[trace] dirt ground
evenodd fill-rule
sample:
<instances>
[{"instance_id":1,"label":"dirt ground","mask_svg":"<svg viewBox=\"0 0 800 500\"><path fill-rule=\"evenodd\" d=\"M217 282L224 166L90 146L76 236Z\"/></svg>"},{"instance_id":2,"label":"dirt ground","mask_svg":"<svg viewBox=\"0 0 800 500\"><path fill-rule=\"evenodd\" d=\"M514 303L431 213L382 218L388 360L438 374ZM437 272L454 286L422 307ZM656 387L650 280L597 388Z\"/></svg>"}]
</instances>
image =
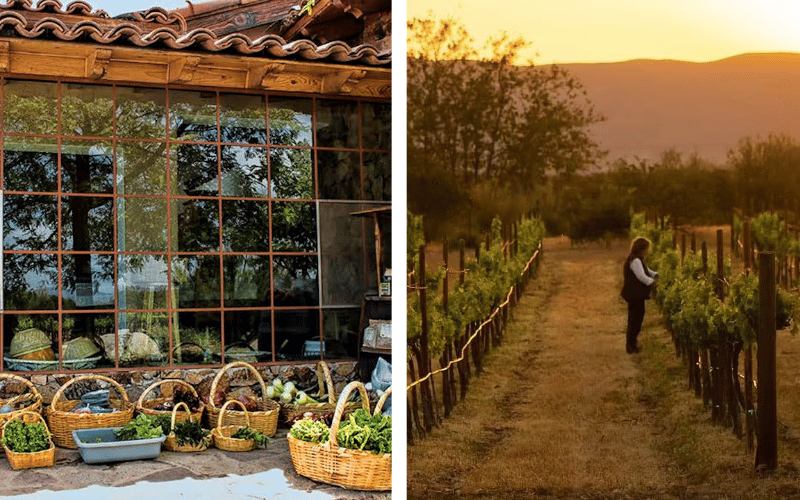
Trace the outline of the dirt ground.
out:
<instances>
[{"instance_id":1,"label":"dirt ground","mask_svg":"<svg viewBox=\"0 0 800 500\"><path fill-rule=\"evenodd\" d=\"M546 240L543 267L516 311L503 345L487 358L484 374L473 380L468 397L430 437L408 449L408 498L501 498L505 500L531 498L642 499L743 499L800 498L800 362L800 340L782 332L778 335L779 405L779 470L764 477L755 475L753 454L728 429L710 424L710 413L687 387L685 375L654 305L649 303L640 340L642 354L626 355L624 347L626 308L618 293L627 242L572 248L566 238Z\"/></svg>"}]
</instances>

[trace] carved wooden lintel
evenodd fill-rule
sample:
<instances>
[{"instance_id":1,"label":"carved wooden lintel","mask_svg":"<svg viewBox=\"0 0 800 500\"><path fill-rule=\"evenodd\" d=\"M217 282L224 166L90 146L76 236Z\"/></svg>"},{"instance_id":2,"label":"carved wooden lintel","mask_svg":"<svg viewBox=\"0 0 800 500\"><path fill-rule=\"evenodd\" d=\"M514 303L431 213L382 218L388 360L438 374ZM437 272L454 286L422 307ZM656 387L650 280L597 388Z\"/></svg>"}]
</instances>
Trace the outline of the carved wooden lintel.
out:
<instances>
[{"instance_id":1,"label":"carved wooden lintel","mask_svg":"<svg viewBox=\"0 0 800 500\"><path fill-rule=\"evenodd\" d=\"M323 76L321 92L326 94L335 93L350 93L366 75L366 70L349 70L330 74Z\"/></svg>"},{"instance_id":2,"label":"carved wooden lintel","mask_svg":"<svg viewBox=\"0 0 800 500\"><path fill-rule=\"evenodd\" d=\"M253 88L270 88L279 75L286 69L286 65L283 63L272 63L257 68L253 68L248 71L248 87Z\"/></svg>"},{"instance_id":3,"label":"carved wooden lintel","mask_svg":"<svg viewBox=\"0 0 800 500\"><path fill-rule=\"evenodd\" d=\"M110 62L112 51L111 49L96 49L88 55L86 62L86 78L98 79L104 76L107 72L108 66Z\"/></svg>"},{"instance_id":4,"label":"carved wooden lintel","mask_svg":"<svg viewBox=\"0 0 800 500\"><path fill-rule=\"evenodd\" d=\"M183 56L169 62L168 71L168 81L171 83L186 83L191 81L194 77L194 75L200 61L200 57L190 56Z\"/></svg>"},{"instance_id":5,"label":"carved wooden lintel","mask_svg":"<svg viewBox=\"0 0 800 500\"><path fill-rule=\"evenodd\" d=\"M10 42L6 41L0 41L0 71L5 72L9 71L10 63Z\"/></svg>"}]
</instances>

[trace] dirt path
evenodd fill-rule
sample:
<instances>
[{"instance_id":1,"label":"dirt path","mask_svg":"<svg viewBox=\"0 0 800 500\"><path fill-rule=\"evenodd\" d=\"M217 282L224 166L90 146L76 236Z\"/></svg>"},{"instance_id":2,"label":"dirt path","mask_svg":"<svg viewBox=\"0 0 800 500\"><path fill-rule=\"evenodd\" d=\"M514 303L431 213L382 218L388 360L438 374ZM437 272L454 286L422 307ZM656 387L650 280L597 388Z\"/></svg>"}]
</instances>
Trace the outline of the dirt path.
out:
<instances>
[{"instance_id":1,"label":"dirt path","mask_svg":"<svg viewBox=\"0 0 800 500\"><path fill-rule=\"evenodd\" d=\"M573 250L565 240L547 240L543 269L517 310L503 345L488 358L484 374L474 380L467 399L425 442L408 448L409 498L640 498L787 498L800 493L792 484L798 480L792 461L784 465L785 470L767 481L754 478L750 456L729 430L709 425L709 414L686 388L681 367L671 352L668 334L664 331L654 306L649 303L642 334L643 354L628 356L624 350L625 304L617 297L621 281L620 267L627 247L621 242L610 248L594 246Z\"/></svg>"}]
</instances>

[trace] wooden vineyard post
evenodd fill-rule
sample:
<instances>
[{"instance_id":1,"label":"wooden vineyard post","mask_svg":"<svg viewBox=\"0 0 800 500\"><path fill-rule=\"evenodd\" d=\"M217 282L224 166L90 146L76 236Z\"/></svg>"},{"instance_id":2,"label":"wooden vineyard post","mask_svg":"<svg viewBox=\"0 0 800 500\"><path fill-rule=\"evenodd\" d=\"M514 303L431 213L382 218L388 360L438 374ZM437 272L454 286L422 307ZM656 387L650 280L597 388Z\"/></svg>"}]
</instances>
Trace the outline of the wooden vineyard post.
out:
<instances>
[{"instance_id":1,"label":"wooden vineyard post","mask_svg":"<svg viewBox=\"0 0 800 500\"><path fill-rule=\"evenodd\" d=\"M413 433L411 430L411 425L412 419L421 438L424 438L425 434L425 430L423 426L420 422L418 408L419 408L417 394L417 386L413 386L411 390L410 400L411 410L408 424L409 430L408 439L411 444L413 441ZM417 380L414 367L413 357L408 361L409 365L408 372L408 378L411 383L413 383Z\"/></svg>"},{"instance_id":2,"label":"wooden vineyard post","mask_svg":"<svg viewBox=\"0 0 800 500\"><path fill-rule=\"evenodd\" d=\"M744 351L745 416L745 432L747 447L748 450L753 451L755 444L754 436L755 418L755 411L753 401L753 361L752 344L748 343ZM742 253L744 258L745 266L745 273L749 273L751 264L749 258L749 221L743 218L743 238L744 244Z\"/></svg>"},{"instance_id":3,"label":"wooden vineyard post","mask_svg":"<svg viewBox=\"0 0 800 500\"><path fill-rule=\"evenodd\" d=\"M426 288L425 248L423 244L419 250L420 301L421 323L421 342L419 363L417 367L420 379L430 373L430 369L427 316ZM420 383L420 391L422 396L423 410L423 420L425 431L428 432L432 429L434 419L432 395L427 381Z\"/></svg>"},{"instance_id":4,"label":"wooden vineyard post","mask_svg":"<svg viewBox=\"0 0 800 500\"><path fill-rule=\"evenodd\" d=\"M445 274L442 286L443 311L445 316L449 316L449 250L448 239L444 238L442 248ZM444 414L445 418L449 416L452 408L451 395L451 385L449 379L452 375L449 369L442 372L442 400L444 408ZM446 347L443 351L441 358L440 366L444 367L447 366L450 360L449 355L449 349Z\"/></svg>"},{"instance_id":5,"label":"wooden vineyard post","mask_svg":"<svg viewBox=\"0 0 800 500\"><path fill-rule=\"evenodd\" d=\"M691 249L692 253L696 253L696 237L695 232L692 232L691 235Z\"/></svg>"},{"instance_id":6,"label":"wooden vineyard post","mask_svg":"<svg viewBox=\"0 0 800 500\"><path fill-rule=\"evenodd\" d=\"M775 254L770 252L760 252L759 257L759 313L757 339L758 347L758 420L759 429L755 465L757 471L764 469L773 470L777 469L777 415L776 392L776 286L774 278L775 264Z\"/></svg>"}]
</instances>

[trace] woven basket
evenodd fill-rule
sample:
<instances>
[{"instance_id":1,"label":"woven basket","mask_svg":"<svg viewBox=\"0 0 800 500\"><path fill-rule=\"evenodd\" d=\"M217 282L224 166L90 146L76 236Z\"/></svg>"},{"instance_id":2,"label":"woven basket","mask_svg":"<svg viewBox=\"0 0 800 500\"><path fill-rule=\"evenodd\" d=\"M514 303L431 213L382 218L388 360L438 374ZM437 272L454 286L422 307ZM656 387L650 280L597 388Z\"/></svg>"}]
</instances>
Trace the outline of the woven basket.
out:
<instances>
[{"instance_id":1,"label":"woven basket","mask_svg":"<svg viewBox=\"0 0 800 500\"><path fill-rule=\"evenodd\" d=\"M245 362L238 361L227 364L216 375L212 383L209 394L209 402L206 408L206 425L212 429L217 426L240 426L249 425L255 430L259 431L266 436L271 437L276 433L280 407L277 403L266 397L266 385L262 377L253 366ZM218 419L223 413L215 406L213 401L217 386L223 374L229 370L237 367L244 367L254 374L261 388L261 400L257 401L258 410L243 413L237 410L232 410L225 414L223 420ZM249 412L249 419L245 418Z\"/></svg>"},{"instance_id":2,"label":"woven basket","mask_svg":"<svg viewBox=\"0 0 800 500\"><path fill-rule=\"evenodd\" d=\"M362 383L356 381L348 384L342 392L337 404L330 432L329 443L317 444L297 440L289 434L287 435L293 466L298 474L313 480L350 489L380 491L391 490L391 454L377 455L369 452L342 448L337 445L336 437L344 411L345 403L351 392L356 389L361 393L363 407L369 412L368 396ZM379 413L386 398L382 397L375 409L375 414Z\"/></svg>"},{"instance_id":3,"label":"woven basket","mask_svg":"<svg viewBox=\"0 0 800 500\"><path fill-rule=\"evenodd\" d=\"M197 391L188 383L179 379L166 379L154 383L147 388L141 395L136 403L136 412L151 416L170 415L175 416L175 412L167 410L155 410L154 407L165 402L168 398L164 397L145 399L151 392L158 387L165 386L159 390L162 395L165 393L164 388L171 386L181 386L189 389L194 396L199 398ZM205 408L205 404L201 400L199 409L191 413L181 413L177 418L178 422L183 421L190 417L199 421L202 419L203 413Z\"/></svg>"},{"instance_id":4,"label":"woven basket","mask_svg":"<svg viewBox=\"0 0 800 500\"><path fill-rule=\"evenodd\" d=\"M302 418L304 414L309 412L319 416L334 411L337 406L334 386L328 365L323 361L319 361L317 367L317 374L319 390L318 394L311 396L316 399L327 396L328 402L313 403L301 405L289 404L280 404L281 420L290 425L296 418ZM346 402L344 408L343 418L361 406L360 402Z\"/></svg>"},{"instance_id":5,"label":"woven basket","mask_svg":"<svg viewBox=\"0 0 800 500\"><path fill-rule=\"evenodd\" d=\"M237 432L242 427L249 426L249 414L241 402L234 400L229 400L224 403L222 408L219 413L217 425L211 432L213 438L214 446L225 451L239 452L250 451L256 448L255 440L247 439L232 438L231 436ZM244 415L245 425L233 425L223 426L223 417L229 404L236 404L240 406Z\"/></svg>"},{"instance_id":6,"label":"woven basket","mask_svg":"<svg viewBox=\"0 0 800 500\"><path fill-rule=\"evenodd\" d=\"M171 416L170 432L167 436L164 442L164 446L168 451L185 452L201 452L206 450L211 443L212 439L210 435L204 439L197 445L186 444L180 445L174 432L177 410L181 407L185 408L185 412L182 420L178 420L179 422L188 419L199 422L199 418L194 417L189 408L184 402L180 402L172 409Z\"/></svg>"},{"instance_id":7,"label":"woven basket","mask_svg":"<svg viewBox=\"0 0 800 500\"><path fill-rule=\"evenodd\" d=\"M27 424L41 422L44 426L47 433L51 438L49 448L38 452L24 453L13 452L4 446L6 456L10 465L14 470L27 469L42 467L51 467L54 465L55 447L52 440L52 436L43 417L38 412L28 411L24 411L17 414L13 419L9 419L4 422L0 431L0 438L4 437L6 426L14 419L21 418L23 422Z\"/></svg>"},{"instance_id":8,"label":"woven basket","mask_svg":"<svg viewBox=\"0 0 800 500\"><path fill-rule=\"evenodd\" d=\"M55 444L60 447L76 449L77 447L72 437L72 431L78 429L91 429L107 427L121 427L133 419L134 406L129 400L124 388L110 378L100 375L87 375L74 378L62 385L53 398L51 405L46 409L45 413ZM120 411L113 413L95 414L85 413L70 413L81 402L78 400L62 400L64 392L69 386L79 381L93 379L108 382L121 395L121 399L110 399L111 407Z\"/></svg>"},{"instance_id":9,"label":"woven basket","mask_svg":"<svg viewBox=\"0 0 800 500\"><path fill-rule=\"evenodd\" d=\"M26 411L41 412L42 404L42 397L32 382L16 375L4 373L0 373L0 382L13 381L24 384L28 388L29 392L12 397L8 399L0 399L0 407L7 405L15 408L14 411L7 413L0 413L0 425ZM20 406L20 408L15 407Z\"/></svg>"}]
</instances>

